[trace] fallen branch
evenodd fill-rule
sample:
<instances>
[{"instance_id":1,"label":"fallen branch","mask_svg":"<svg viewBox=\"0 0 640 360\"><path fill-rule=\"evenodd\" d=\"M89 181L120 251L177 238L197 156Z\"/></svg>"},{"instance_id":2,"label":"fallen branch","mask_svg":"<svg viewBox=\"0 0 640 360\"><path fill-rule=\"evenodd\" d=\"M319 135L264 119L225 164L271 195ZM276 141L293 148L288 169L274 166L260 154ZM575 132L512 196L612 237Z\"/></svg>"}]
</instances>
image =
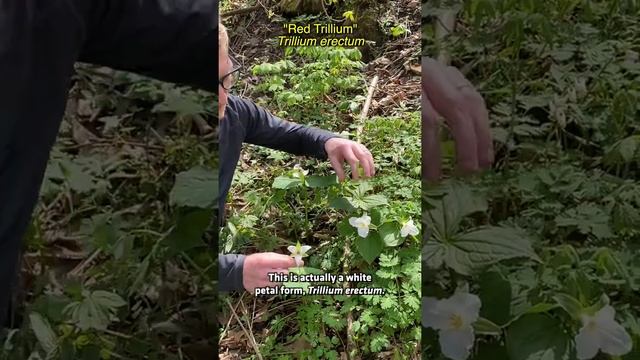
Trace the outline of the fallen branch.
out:
<instances>
[{"instance_id":1,"label":"fallen branch","mask_svg":"<svg viewBox=\"0 0 640 360\"><path fill-rule=\"evenodd\" d=\"M439 51L438 55L436 60L445 65L449 65L451 60L450 55L445 49L442 45L442 41L444 38L455 30L456 18L458 11L453 9L449 9L438 16L437 21L435 27L435 35L436 41Z\"/></svg>"},{"instance_id":2,"label":"fallen branch","mask_svg":"<svg viewBox=\"0 0 640 360\"><path fill-rule=\"evenodd\" d=\"M364 122L368 114L370 106L372 101L373 95L379 79L377 74L372 80L370 85L368 89L367 97L364 105L359 117L360 123L358 126L356 136L357 141L360 142L361 134L364 126Z\"/></svg>"}]
</instances>

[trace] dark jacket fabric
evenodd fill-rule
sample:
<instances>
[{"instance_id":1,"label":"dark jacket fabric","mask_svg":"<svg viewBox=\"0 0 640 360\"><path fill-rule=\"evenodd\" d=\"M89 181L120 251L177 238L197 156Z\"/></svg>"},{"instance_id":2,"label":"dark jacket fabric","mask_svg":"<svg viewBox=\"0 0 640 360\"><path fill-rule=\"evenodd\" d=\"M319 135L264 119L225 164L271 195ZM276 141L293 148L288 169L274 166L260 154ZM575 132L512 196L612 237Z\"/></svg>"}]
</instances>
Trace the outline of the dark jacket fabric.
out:
<instances>
[{"instance_id":1,"label":"dark jacket fabric","mask_svg":"<svg viewBox=\"0 0 640 360\"><path fill-rule=\"evenodd\" d=\"M263 146L297 155L303 155L315 157L319 159L326 159L327 155L324 146L328 139L339 136L328 131L289 122L276 117L251 101L230 94L224 117L219 124L219 144L220 160L219 191L220 195L219 204L221 226L224 220L224 211L226 200L232 181L234 172L239 160L243 142ZM242 276L244 255L230 254L219 256L218 282L220 291L243 290Z\"/></svg>"},{"instance_id":2,"label":"dark jacket fabric","mask_svg":"<svg viewBox=\"0 0 640 360\"><path fill-rule=\"evenodd\" d=\"M5 322L11 290L15 280L23 237L36 202L51 148L55 140L65 107L75 61L87 62L151 76L161 80L190 85L213 92L215 88L217 53L218 0L0 0L0 328Z\"/></svg>"}]
</instances>

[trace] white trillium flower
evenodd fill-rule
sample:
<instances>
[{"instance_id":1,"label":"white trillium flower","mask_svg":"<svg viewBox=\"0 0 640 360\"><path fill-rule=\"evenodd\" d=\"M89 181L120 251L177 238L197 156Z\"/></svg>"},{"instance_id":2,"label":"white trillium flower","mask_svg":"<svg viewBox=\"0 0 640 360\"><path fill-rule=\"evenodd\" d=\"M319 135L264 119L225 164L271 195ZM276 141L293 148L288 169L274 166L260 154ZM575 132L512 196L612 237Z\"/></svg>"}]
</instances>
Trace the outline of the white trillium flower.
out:
<instances>
[{"instance_id":1,"label":"white trillium flower","mask_svg":"<svg viewBox=\"0 0 640 360\"><path fill-rule=\"evenodd\" d=\"M300 178L302 173L302 176L306 176L307 175L309 171L302 168L301 165L297 164L294 167L294 172L292 175L293 177Z\"/></svg>"},{"instance_id":2,"label":"white trillium flower","mask_svg":"<svg viewBox=\"0 0 640 360\"><path fill-rule=\"evenodd\" d=\"M405 237L408 235L416 236L420 233L418 229L414 224L412 219L409 219L408 221L404 223L401 229L400 234L401 232L401 237Z\"/></svg>"},{"instance_id":3,"label":"white trillium flower","mask_svg":"<svg viewBox=\"0 0 640 360\"><path fill-rule=\"evenodd\" d=\"M301 262L302 258L308 256L306 252L311 249L311 246L305 245L301 245L298 241L296 245L297 246L288 246L288 250L292 253L291 254L290 256L294 258L296 263L296 266L301 266Z\"/></svg>"},{"instance_id":4,"label":"white trillium flower","mask_svg":"<svg viewBox=\"0 0 640 360\"><path fill-rule=\"evenodd\" d=\"M473 347L475 338L474 332L472 324L478 320L481 302L478 296L473 294L458 292L449 298L440 300L430 297L422 297L422 323L424 327L430 327L439 331L439 341L442 352L446 357L455 360L464 360L468 358Z\"/></svg>"},{"instance_id":5,"label":"white trillium flower","mask_svg":"<svg viewBox=\"0 0 640 360\"><path fill-rule=\"evenodd\" d=\"M583 314L582 319L583 326L575 337L576 350L578 359L590 359L595 357L599 350L610 355L619 356L626 354L632 350L632 340L629 334L620 324L615 321L615 309L609 305L606 305L592 316Z\"/></svg>"},{"instance_id":6,"label":"white trillium flower","mask_svg":"<svg viewBox=\"0 0 640 360\"><path fill-rule=\"evenodd\" d=\"M358 235L361 237L365 238L368 236L370 224L371 224L371 218L365 213L364 215L358 218L356 217L351 217L349 220L349 224L352 226L357 228Z\"/></svg>"}]
</instances>

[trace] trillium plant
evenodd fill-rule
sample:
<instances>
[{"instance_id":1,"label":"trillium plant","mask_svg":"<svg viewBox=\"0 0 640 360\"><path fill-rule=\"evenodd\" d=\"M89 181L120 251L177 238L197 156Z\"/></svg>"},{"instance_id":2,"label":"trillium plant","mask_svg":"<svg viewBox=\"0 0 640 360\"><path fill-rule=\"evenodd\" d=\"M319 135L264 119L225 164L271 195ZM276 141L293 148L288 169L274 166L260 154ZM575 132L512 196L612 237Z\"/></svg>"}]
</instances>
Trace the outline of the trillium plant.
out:
<instances>
[{"instance_id":1,"label":"trillium plant","mask_svg":"<svg viewBox=\"0 0 640 360\"><path fill-rule=\"evenodd\" d=\"M480 298L476 295L462 292L458 292L449 298L440 300L432 297L423 297L422 302L422 323L424 327L430 327L439 332L439 343L443 354L447 357L454 360L464 360L468 358L473 347L475 338L474 330L472 324L479 319L479 312L481 305Z\"/></svg>"},{"instance_id":2,"label":"trillium plant","mask_svg":"<svg viewBox=\"0 0 640 360\"><path fill-rule=\"evenodd\" d=\"M582 314L581 318L583 326L575 337L576 353L578 359L592 359L597 355L599 350L613 356L620 356L629 353L632 349L633 344L630 336L624 328L619 323L615 321L615 310L611 305L606 305L593 315Z\"/></svg>"},{"instance_id":3,"label":"trillium plant","mask_svg":"<svg viewBox=\"0 0 640 360\"><path fill-rule=\"evenodd\" d=\"M311 246L305 245L301 245L298 241L296 245L297 246L288 246L288 250L292 253L291 254L290 256L294 258L296 263L296 266L300 267L302 263L301 262L302 258L308 256L306 253L311 249Z\"/></svg>"}]
</instances>

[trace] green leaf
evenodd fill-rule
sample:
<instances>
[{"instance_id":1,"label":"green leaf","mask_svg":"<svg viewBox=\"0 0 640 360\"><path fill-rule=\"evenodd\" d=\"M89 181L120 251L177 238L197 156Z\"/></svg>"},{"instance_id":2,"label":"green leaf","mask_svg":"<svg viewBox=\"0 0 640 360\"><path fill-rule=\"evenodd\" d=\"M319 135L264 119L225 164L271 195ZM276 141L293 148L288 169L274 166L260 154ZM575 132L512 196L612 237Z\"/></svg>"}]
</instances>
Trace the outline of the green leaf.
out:
<instances>
[{"instance_id":1,"label":"green leaf","mask_svg":"<svg viewBox=\"0 0 640 360\"><path fill-rule=\"evenodd\" d=\"M436 197L435 199L428 195L424 197L426 208L428 209L423 217L426 220L427 226L433 230L434 239L444 242L448 240L458 232L460 223L465 217L477 212L485 212L488 206L485 198L478 195L472 192L469 186L457 181L451 181L435 188L427 189L425 194L432 194ZM443 192L447 195L441 196Z\"/></svg>"},{"instance_id":2,"label":"green leaf","mask_svg":"<svg viewBox=\"0 0 640 360\"><path fill-rule=\"evenodd\" d=\"M363 209L366 211L368 211L375 207L388 205L388 201L385 196L378 194L373 195L363 196L357 196L351 199L351 203L354 207Z\"/></svg>"},{"instance_id":3,"label":"green leaf","mask_svg":"<svg viewBox=\"0 0 640 360\"><path fill-rule=\"evenodd\" d=\"M357 230L353 226L349 224L349 217L346 217L337 224L338 233L346 237L354 235L357 235Z\"/></svg>"},{"instance_id":4,"label":"green leaf","mask_svg":"<svg viewBox=\"0 0 640 360\"><path fill-rule=\"evenodd\" d=\"M510 282L503 277L500 273L493 271L483 273L480 277L479 281L480 289L479 295L482 305L480 315L497 323L503 325L509 322L511 315L511 311L512 291Z\"/></svg>"},{"instance_id":5,"label":"green leaf","mask_svg":"<svg viewBox=\"0 0 640 360\"><path fill-rule=\"evenodd\" d=\"M392 267L397 265L401 262L397 254L392 254L386 255L388 254L382 254L380 257L380 261L379 263L381 267Z\"/></svg>"},{"instance_id":6,"label":"green leaf","mask_svg":"<svg viewBox=\"0 0 640 360\"><path fill-rule=\"evenodd\" d=\"M213 170L198 166L187 171L179 173L176 177L176 181L174 186L170 193L170 201L171 205L176 205L182 207L194 207L208 209L213 209L217 207L218 193L218 171Z\"/></svg>"},{"instance_id":7,"label":"green leaf","mask_svg":"<svg viewBox=\"0 0 640 360\"><path fill-rule=\"evenodd\" d=\"M31 325L32 330L33 330L38 341L41 346L48 354L52 354L56 350L57 346L57 338L55 334L47 320L43 318L40 314L33 312L35 313L30 313L29 317Z\"/></svg>"},{"instance_id":8,"label":"green leaf","mask_svg":"<svg viewBox=\"0 0 640 360\"><path fill-rule=\"evenodd\" d=\"M478 349L476 355L471 359L476 360L498 360L509 359L506 349L500 342L499 340L494 340L486 342L484 341L478 343Z\"/></svg>"},{"instance_id":9,"label":"green leaf","mask_svg":"<svg viewBox=\"0 0 640 360\"><path fill-rule=\"evenodd\" d=\"M558 227L576 227L582 234L592 234L598 238L603 239L610 238L614 236L613 232L609 226L609 215L594 204L582 203L575 208L568 210L566 213L556 216L555 221Z\"/></svg>"},{"instance_id":10,"label":"green leaf","mask_svg":"<svg viewBox=\"0 0 640 360\"><path fill-rule=\"evenodd\" d=\"M114 308L125 306L127 304L118 294L101 290L97 290L92 293L92 297L95 302L100 305L105 307Z\"/></svg>"},{"instance_id":11,"label":"green leaf","mask_svg":"<svg viewBox=\"0 0 640 360\"><path fill-rule=\"evenodd\" d=\"M61 160L59 164L63 174L71 189L79 193L85 193L95 189L96 187L94 180L94 177L86 173L81 166L77 164L70 160L65 159Z\"/></svg>"},{"instance_id":12,"label":"green leaf","mask_svg":"<svg viewBox=\"0 0 640 360\"><path fill-rule=\"evenodd\" d=\"M351 10L343 13L343 17L348 20L352 22L352 23L355 22L354 12Z\"/></svg>"},{"instance_id":13,"label":"green leaf","mask_svg":"<svg viewBox=\"0 0 640 360\"><path fill-rule=\"evenodd\" d=\"M394 247L400 245L405 240L400 235L400 226L395 222L388 222L380 226L378 230L380 236L385 245L389 247Z\"/></svg>"},{"instance_id":14,"label":"green leaf","mask_svg":"<svg viewBox=\"0 0 640 360\"><path fill-rule=\"evenodd\" d=\"M637 151L640 146L640 136L633 136L624 139L620 141L619 145L618 150L624 162L628 163L634 160Z\"/></svg>"},{"instance_id":15,"label":"green leaf","mask_svg":"<svg viewBox=\"0 0 640 360\"><path fill-rule=\"evenodd\" d=\"M510 360L564 360L569 349L570 339L567 334L563 331L561 324L555 319L542 314L529 314L521 317L510 325L507 331L506 338L507 350Z\"/></svg>"},{"instance_id":16,"label":"green leaf","mask_svg":"<svg viewBox=\"0 0 640 360\"><path fill-rule=\"evenodd\" d=\"M377 353L391 345L388 338L384 333L376 332L376 333L372 335L370 342L370 348L373 353Z\"/></svg>"},{"instance_id":17,"label":"green leaf","mask_svg":"<svg viewBox=\"0 0 640 360\"><path fill-rule=\"evenodd\" d=\"M296 178L285 176L279 176L274 179L272 186L272 188L279 189L289 189L297 187L303 184L300 178Z\"/></svg>"},{"instance_id":18,"label":"green leaf","mask_svg":"<svg viewBox=\"0 0 640 360\"><path fill-rule=\"evenodd\" d=\"M305 177L308 186L312 188L323 188L332 186L338 184L337 176L333 175L327 176L309 176Z\"/></svg>"},{"instance_id":19,"label":"green leaf","mask_svg":"<svg viewBox=\"0 0 640 360\"><path fill-rule=\"evenodd\" d=\"M383 242L377 234L370 234L365 238L357 236L355 241L358 251L366 261L370 264L379 256L382 251L384 244Z\"/></svg>"},{"instance_id":20,"label":"green leaf","mask_svg":"<svg viewBox=\"0 0 640 360\"><path fill-rule=\"evenodd\" d=\"M382 299L380 303L381 308L386 310L390 309L395 308L399 305L398 304L395 298L395 295L385 295Z\"/></svg>"},{"instance_id":21,"label":"green leaf","mask_svg":"<svg viewBox=\"0 0 640 360\"><path fill-rule=\"evenodd\" d=\"M103 330L108 326L115 317L115 313L118 307L127 305L117 294L99 290L93 292L83 291L84 300L78 302L74 302L70 304L65 308L64 312L70 315L71 319L81 330L85 331L90 329Z\"/></svg>"},{"instance_id":22,"label":"green leaf","mask_svg":"<svg viewBox=\"0 0 640 360\"><path fill-rule=\"evenodd\" d=\"M346 325L346 319L340 315L337 311L323 311L321 314L323 322L331 328L339 331L343 329Z\"/></svg>"},{"instance_id":23,"label":"green leaf","mask_svg":"<svg viewBox=\"0 0 640 360\"><path fill-rule=\"evenodd\" d=\"M203 239L205 231L207 230L211 222L213 215L213 210L194 209L179 215L176 226L165 240L168 246L176 253L192 249L192 248L201 247L206 245Z\"/></svg>"},{"instance_id":24,"label":"green leaf","mask_svg":"<svg viewBox=\"0 0 640 360\"><path fill-rule=\"evenodd\" d=\"M162 112L173 112L180 116L192 116L206 113L207 112L204 106L200 103L195 101L193 96L188 96L177 89L165 89L165 97L163 102L156 104L152 110L153 113Z\"/></svg>"},{"instance_id":25,"label":"green leaf","mask_svg":"<svg viewBox=\"0 0 640 360\"><path fill-rule=\"evenodd\" d=\"M563 308L572 318L576 320L580 320L583 309L582 304L578 300L571 296L567 294L560 294L553 295L553 298L559 306Z\"/></svg>"},{"instance_id":26,"label":"green leaf","mask_svg":"<svg viewBox=\"0 0 640 360\"><path fill-rule=\"evenodd\" d=\"M546 303L539 303L537 304L532 306L524 312L528 314L541 313L545 313L549 311L558 307L558 305Z\"/></svg>"},{"instance_id":27,"label":"green leaf","mask_svg":"<svg viewBox=\"0 0 640 360\"><path fill-rule=\"evenodd\" d=\"M500 326L481 316L473 325L474 330L479 334L490 335L500 335L502 330ZM483 305L482 307L484 307L484 303Z\"/></svg>"},{"instance_id":28,"label":"green leaf","mask_svg":"<svg viewBox=\"0 0 640 360\"><path fill-rule=\"evenodd\" d=\"M430 264L437 264L442 262L462 275L471 275L473 271L504 260L516 258L527 258L537 261L541 261L532 248L530 239L527 234L515 228L495 227L490 226L477 229L455 237L445 244L438 244L434 241L429 241L423 252L429 255L429 250L434 252L425 260Z\"/></svg>"},{"instance_id":29,"label":"green leaf","mask_svg":"<svg viewBox=\"0 0 640 360\"><path fill-rule=\"evenodd\" d=\"M341 197L337 197L329 200L329 206L335 209L340 210L345 210L349 212L353 212L356 209L347 198Z\"/></svg>"}]
</instances>

